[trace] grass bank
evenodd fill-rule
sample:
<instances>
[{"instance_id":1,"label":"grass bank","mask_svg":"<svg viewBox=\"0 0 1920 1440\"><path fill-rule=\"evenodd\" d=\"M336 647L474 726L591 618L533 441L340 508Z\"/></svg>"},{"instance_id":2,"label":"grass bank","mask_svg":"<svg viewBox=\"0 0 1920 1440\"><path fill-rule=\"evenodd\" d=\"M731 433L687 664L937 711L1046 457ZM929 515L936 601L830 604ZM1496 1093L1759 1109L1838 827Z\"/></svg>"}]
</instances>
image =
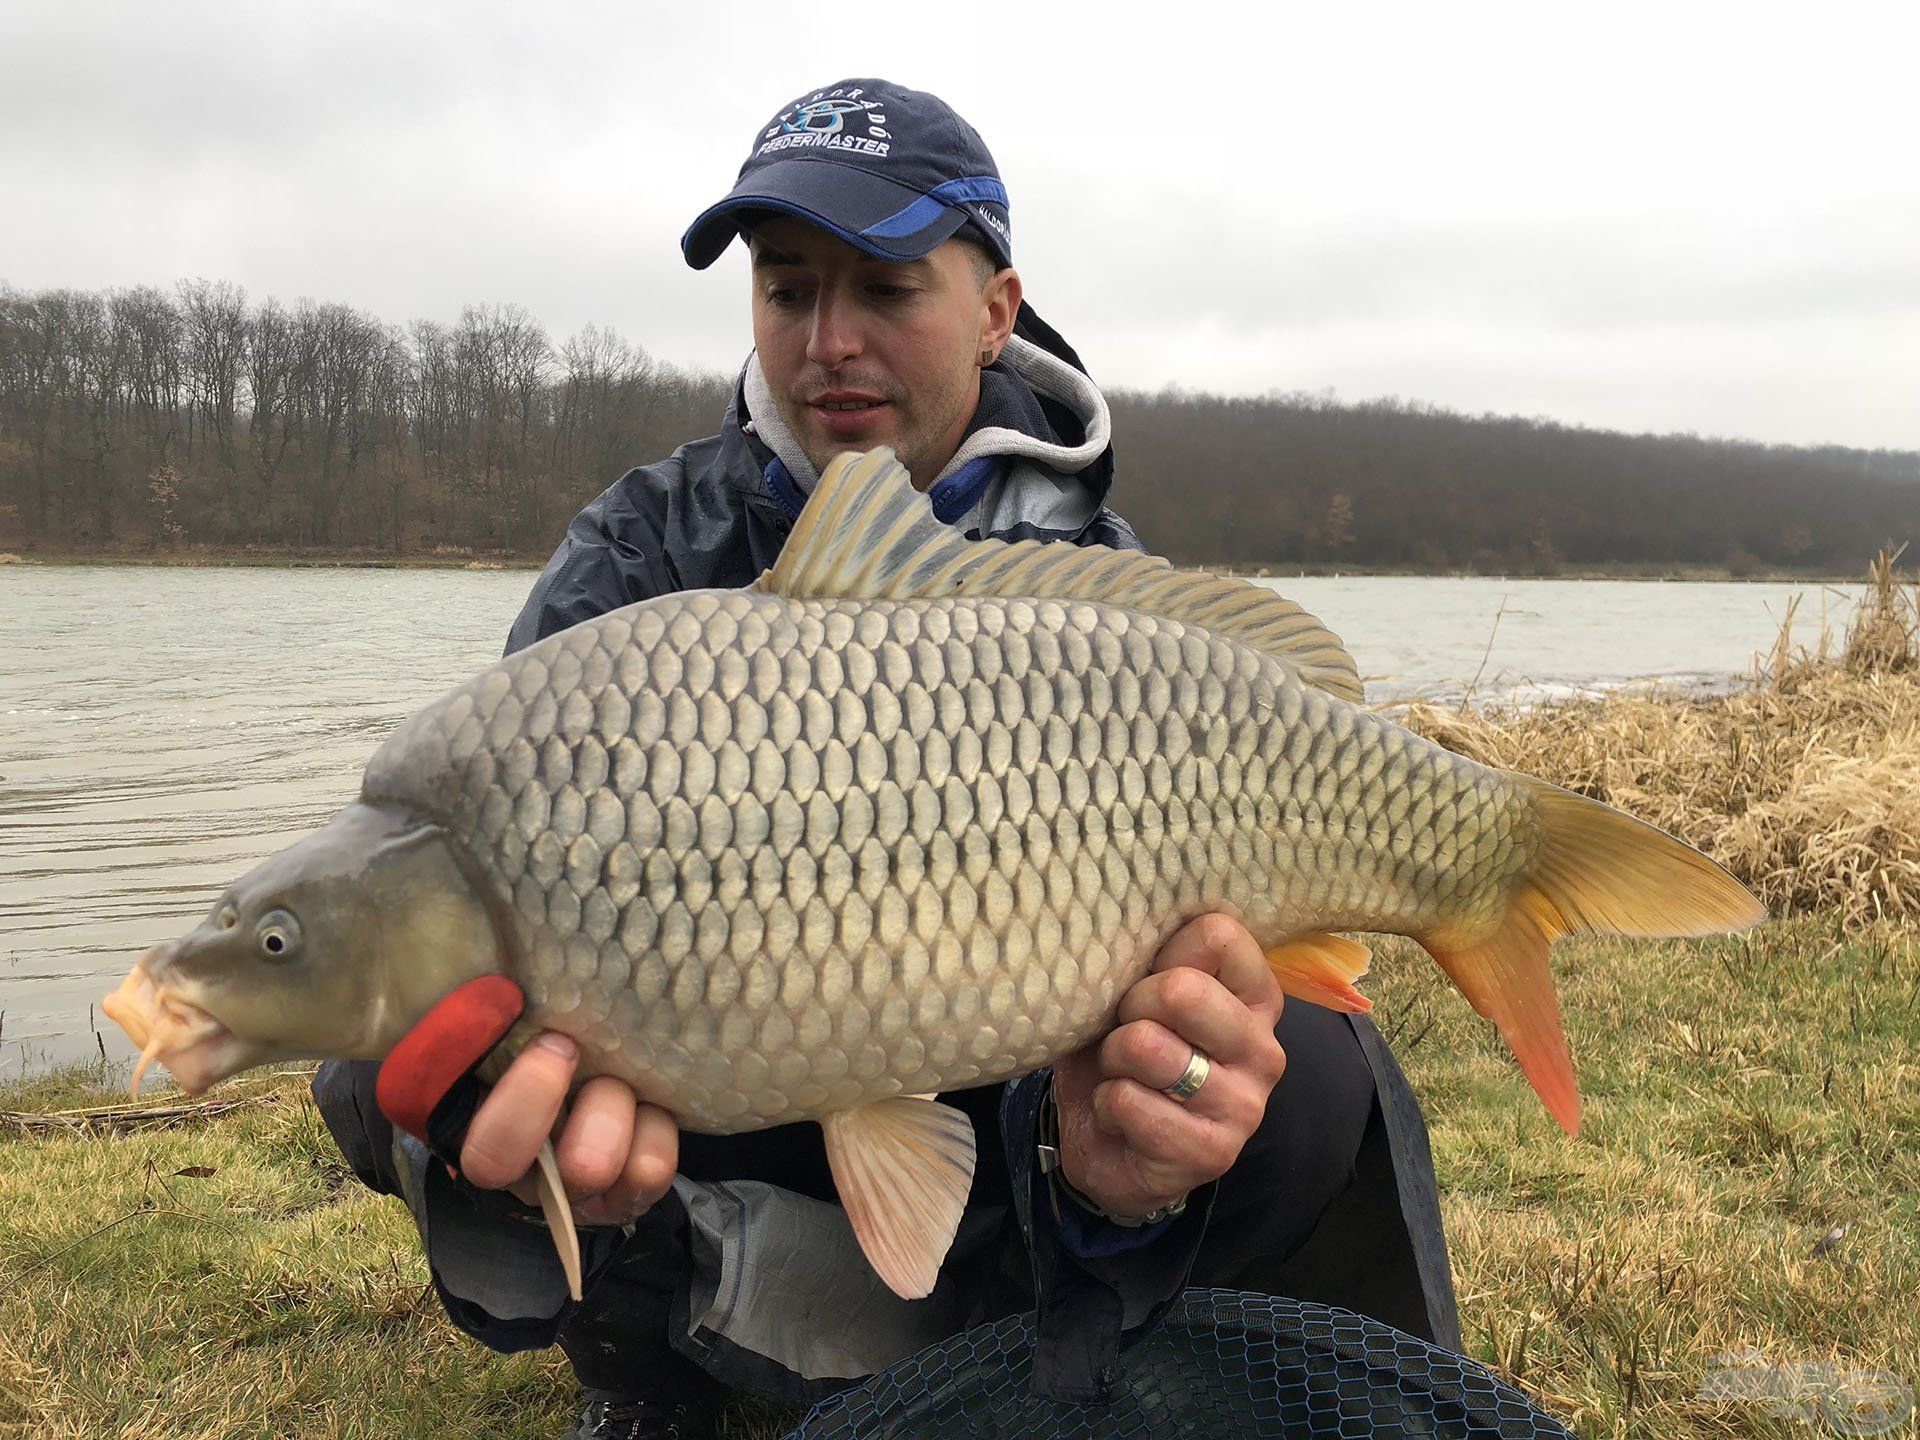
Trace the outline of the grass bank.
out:
<instances>
[{"instance_id":1,"label":"grass bank","mask_svg":"<svg viewBox=\"0 0 1920 1440\"><path fill-rule=\"evenodd\" d=\"M1777 1363L1878 1371L1920 1382L1920 931L1885 923L1850 933L1831 915L1783 921L1745 939L1652 944L1574 943L1557 952L1565 1014L1588 1111L1579 1138L1563 1136L1525 1086L1501 1046L1422 955L1384 945L1377 968L1381 1015L1429 1115L1468 1347L1589 1436L1700 1437L1807 1434L1752 1403L1700 1398L1714 1356L1751 1350ZM213 1093L240 1104L142 1131L97 1120L65 1129L0 1122L0 1435L50 1440L198 1440L232 1436L358 1437L476 1435L543 1440L565 1431L573 1398L565 1365L554 1355L493 1356L464 1340L442 1317L403 1207L351 1181L296 1076L242 1078ZM0 1109L39 1114L119 1101L94 1072L70 1072L0 1089Z\"/></svg>"}]
</instances>

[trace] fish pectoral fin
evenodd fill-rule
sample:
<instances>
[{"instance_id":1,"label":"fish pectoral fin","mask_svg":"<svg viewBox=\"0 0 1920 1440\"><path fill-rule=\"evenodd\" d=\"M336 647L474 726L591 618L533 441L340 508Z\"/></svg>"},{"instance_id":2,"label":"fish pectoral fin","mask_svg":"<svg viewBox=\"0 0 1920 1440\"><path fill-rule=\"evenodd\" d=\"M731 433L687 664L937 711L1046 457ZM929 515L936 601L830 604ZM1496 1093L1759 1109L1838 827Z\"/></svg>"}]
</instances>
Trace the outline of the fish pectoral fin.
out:
<instances>
[{"instance_id":1,"label":"fish pectoral fin","mask_svg":"<svg viewBox=\"0 0 1920 1440\"><path fill-rule=\"evenodd\" d=\"M912 1300L929 1295L958 1227L971 1188L976 1152L972 1122L963 1112L930 1099L902 1096L821 1117L828 1158L838 1193L860 1246L875 1270L896 1294Z\"/></svg>"},{"instance_id":2,"label":"fish pectoral fin","mask_svg":"<svg viewBox=\"0 0 1920 1440\"><path fill-rule=\"evenodd\" d=\"M1372 1009L1372 1000L1354 988L1354 981L1366 973L1372 954L1364 944L1330 932L1309 932L1292 937L1265 953L1268 964L1284 994L1343 1013L1366 1014Z\"/></svg>"},{"instance_id":3,"label":"fish pectoral fin","mask_svg":"<svg viewBox=\"0 0 1920 1440\"><path fill-rule=\"evenodd\" d=\"M544 1142L537 1158L537 1180L539 1201L567 1280L570 1297L577 1302L583 1299L581 1252L571 1208L560 1177L552 1143Z\"/></svg>"}]
</instances>

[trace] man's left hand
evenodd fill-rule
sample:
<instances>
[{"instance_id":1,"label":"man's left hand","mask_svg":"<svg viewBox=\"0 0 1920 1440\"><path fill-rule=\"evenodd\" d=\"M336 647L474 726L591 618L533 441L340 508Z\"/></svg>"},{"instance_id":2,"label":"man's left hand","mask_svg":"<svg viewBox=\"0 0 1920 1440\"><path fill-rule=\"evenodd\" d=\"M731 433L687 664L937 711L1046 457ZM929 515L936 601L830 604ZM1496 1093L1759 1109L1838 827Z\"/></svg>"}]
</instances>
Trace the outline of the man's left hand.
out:
<instances>
[{"instance_id":1,"label":"man's left hand","mask_svg":"<svg viewBox=\"0 0 1920 1440\"><path fill-rule=\"evenodd\" d=\"M1274 1034L1284 999L1257 943L1245 928L1225 914L1210 914L1190 922L1162 947L1149 974L1127 991L1117 1014L1117 1027L1102 1042L1056 1063L1053 1080L1063 1173L1071 1186L1114 1215L1143 1216L1226 1174L1262 1121L1269 1095L1285 1069L1285 1055ZM1212 1066L1199 1090L1184 1104L1165 1093L1184 1073L1197 1046Z\"/></svg>"}]
</instances>

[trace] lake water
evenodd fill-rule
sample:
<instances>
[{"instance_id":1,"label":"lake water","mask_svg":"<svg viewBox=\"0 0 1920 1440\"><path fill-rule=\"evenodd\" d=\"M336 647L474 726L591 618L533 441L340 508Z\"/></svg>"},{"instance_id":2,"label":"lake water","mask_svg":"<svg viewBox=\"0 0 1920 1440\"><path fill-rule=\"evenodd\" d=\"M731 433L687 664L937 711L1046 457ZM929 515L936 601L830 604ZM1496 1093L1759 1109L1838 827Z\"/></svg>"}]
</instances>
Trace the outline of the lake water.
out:
<instances>
[{"instance_id":1,"label":"lake water","mask_svg":"<svg viewBox=\"0 0 1920 1440\"><path fill-rule=\"evenodd\" d=\"M351 800L372 749L405 716L495 658L534 576L529 572L202 569L0 566L0 1077L97 1053L88 1009L117 984L141 949L189 927L232 879ZM1690 685L1726 685L1770 645L1791 597L1800 594L1800 633L1811 640L1823 614L1838 627L1854 594L1810 585L1395 578L1306 578L1270 582L1305 605L1345 638L1378 702L1411 696L1544 697L1650 678ZM109 1057L132 1053L116 1026L101 1031Z\"/></svg>"}]
</instances>

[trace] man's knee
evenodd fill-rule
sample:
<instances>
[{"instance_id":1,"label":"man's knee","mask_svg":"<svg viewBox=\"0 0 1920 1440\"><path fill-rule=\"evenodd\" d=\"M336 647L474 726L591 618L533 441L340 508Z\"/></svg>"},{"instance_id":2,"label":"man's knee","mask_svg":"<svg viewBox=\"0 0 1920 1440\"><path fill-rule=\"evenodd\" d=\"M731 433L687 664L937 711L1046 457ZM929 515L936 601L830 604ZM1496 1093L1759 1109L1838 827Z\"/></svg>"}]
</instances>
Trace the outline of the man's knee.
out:
<instances>
[{"instance_id":1,"label":"man's knee","mask_svg":"<svg viewBox=\"0 0 1920 1440\"><path fill-rule=\"evenodd\" d=\"M1340 1176L1342 1186L1350 1176L1375 1101L1376 1079L1347 1017L1315 1005L1294 1001L1286 1006L1275 1032L1286 1054L1286 1069L1269 1099L1264 1119L1241 1157L1272 1176L1300 1180L1320 1176Z\"/></svg>"},{"instance_id":2,"label":"man's knee","mask_svg":"<svg viewBox=\"0 0 1920 1440\"><path fill-rule=\"evenodd\" d=\"M1222 1180L1196 1269L1196 1283L1229 1283L1250 1264L1282 1258L1303 1246L1329 1207L1354 1184L1356 1162L1375 1101L1375 1081L1363 1050L1344 1016L1307 1003L1289 1002L1276 1031L1288 1058L1286 1070L1271 1096L1262 1122Z\"/></svg>"},{"instance_id":3,"label":"man's knee","mask_svg":"<svg viewBox=\"0 0 1920 1440\"><path fill-rule=\"evenodd\" d=\"M378 1192L395 1196L403 1193L393 1154L393 1126L379 1108L374 1094L380 1065L372 1061L328 1061L319 1066L309 1089L322 1118L347 1163L362 1183Z\"/></svg>"}]
</instances>

